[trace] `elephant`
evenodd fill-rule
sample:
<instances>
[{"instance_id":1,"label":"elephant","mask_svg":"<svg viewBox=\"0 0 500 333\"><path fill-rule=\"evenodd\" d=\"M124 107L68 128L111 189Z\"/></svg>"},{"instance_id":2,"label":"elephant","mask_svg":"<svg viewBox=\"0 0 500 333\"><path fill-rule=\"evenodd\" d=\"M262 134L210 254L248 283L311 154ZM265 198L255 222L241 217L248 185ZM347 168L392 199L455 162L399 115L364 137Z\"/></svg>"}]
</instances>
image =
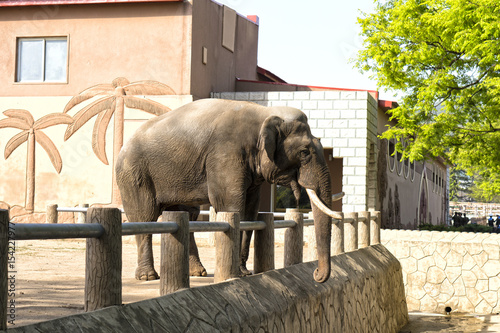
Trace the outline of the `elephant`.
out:
<instances>
[{"instance_id":1,"label":"elephant","mask_svg":"<svg viewBox=\"0 0 500 333\"><path fill-rule=\"evenodd\" d=\"M163 211L181 210L190 212L192 217L197 217L200 204L211 204L217 212L239 212L241 219L247 221L256 220L259 208L260 186L265 181L291 188L298 202L301 188L305 188L312 202L319 264L312 275L317 282L325 282L330 276L331 217L336 215L330 210L332 199L330 176L320 140L312 135L305 114L297 108L278 106L268 107L250 102L215 99L200 99L147 121L136 131L120 151L115 168L117 184L121 195L123 207L129 221L139 222L156 221ZM153 267L152 235L137 235L138 261L136 279L148 280L159 278ZM193 234L190 235L190 275L207 275L200 261ZM246 265L250 243L251 231L242 235L240 270L245 274L249 274Z\"/></svg>"}]
</instances>

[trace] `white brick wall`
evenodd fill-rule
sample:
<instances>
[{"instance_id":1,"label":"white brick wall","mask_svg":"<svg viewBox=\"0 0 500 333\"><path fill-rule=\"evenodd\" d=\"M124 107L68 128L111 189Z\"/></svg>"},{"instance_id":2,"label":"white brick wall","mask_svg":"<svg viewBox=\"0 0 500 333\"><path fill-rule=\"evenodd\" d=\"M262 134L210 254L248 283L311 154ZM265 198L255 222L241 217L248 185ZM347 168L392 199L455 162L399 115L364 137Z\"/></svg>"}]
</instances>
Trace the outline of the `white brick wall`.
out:
<instances>
[{"instance_id":1,"label":"white brick wall","mask_svg":"<svg viewBox=\"0 0 500 333\"><path fill-rule=\"evenodd\" d=\"M376 170L370 160L371 147L376 147L377 137L377 101L372 95L365 91L297 91L295 92L261 92L213 93L212 98L218 98L254 101L267 106L288 106L300 109L306 114L313 134L321 139L322 145L326 148L333 148L333 157L343 158L343 191L347 194L343 199L343 212L350 212L362 211L375 208L375 202L373 194L376 188Z\"/></svg>"}]
</instances>

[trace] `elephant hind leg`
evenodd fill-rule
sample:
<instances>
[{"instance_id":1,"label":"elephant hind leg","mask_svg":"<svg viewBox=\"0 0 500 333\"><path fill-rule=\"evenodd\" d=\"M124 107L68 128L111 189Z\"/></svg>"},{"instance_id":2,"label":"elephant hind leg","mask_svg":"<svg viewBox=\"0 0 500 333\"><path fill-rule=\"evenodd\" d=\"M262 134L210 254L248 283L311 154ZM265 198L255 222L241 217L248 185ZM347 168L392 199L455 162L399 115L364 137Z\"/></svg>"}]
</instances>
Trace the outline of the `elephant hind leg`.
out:
<instances>
[{"instance_id":1,"label":"elephant hind leg","mask_svg":"<svg viewBox=\"0 0 500 333\"><path fill-rule=\"evenodd\" d=\"M195 241L194 234L195 233L190 233L189 257L189 270L190 276L207 276L207 272L202 263L200 259L198 249Z\"/></svg>"},{"instance_id":2,"label":"elephant hind leg","mask_svg":"<svg viewBox=\"0 0 500 333\"><path fill-rule=\"evenodd\" d=\"M195 240L194 233L190 233L189 257L189 266L190 276L207 276L207 272L200 259L197 245ZM190 210L190 221L197 221L200 211L199 207L196 207L196 210Z\"/></svg>"},{"instance_id":3,"label":"elephant hind leg","mask_svg":"<svg viewBox=\"0 0 500 333\"><path fill-rule=\"evenodd\" d=\"M157 221L159 214L159 210L155 200L154 187L145 187L147 186L124 188L121 185L122 200L124 209L127 215L128 222L150 222ZM136 235L136 240L138 253L137 266L135 274L136 279L141 280L155 280L160 278L154 268L154 264L152 244L152 234L145 235Z\"/></svg>"}]
</instances>

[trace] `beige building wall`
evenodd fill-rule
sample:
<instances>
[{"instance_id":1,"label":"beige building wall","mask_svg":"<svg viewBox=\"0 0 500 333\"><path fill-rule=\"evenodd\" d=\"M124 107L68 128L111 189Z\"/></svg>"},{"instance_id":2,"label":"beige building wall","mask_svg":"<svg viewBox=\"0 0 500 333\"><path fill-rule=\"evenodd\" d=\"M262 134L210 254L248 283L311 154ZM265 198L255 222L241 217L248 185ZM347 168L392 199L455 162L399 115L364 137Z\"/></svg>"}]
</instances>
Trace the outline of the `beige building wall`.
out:
<instances>
[{"instance_id":1,"label":"beige building wall","mask_svg":"<svg viewBox=\"0 0 500 333\"><path fill-rule=\"evenodd\" d=\"M209 97L211 92L230 91L236 91L236 78L257 79L258 25L228 8L209 0L200 0L193 3L192 49L191 68L191 93L195 99ZM231 45L227 47L222 44L228 40Z\"/></svg>"},{"instance_id":2,"label":"beige building wall","mask_svg":"<svg viewBox=\"0 0 500 333\"><path fill-rule=\"evenodd\" d=\"M399 156L390 156L393 149L386 139L378 141L377 174L377 193L379 204L377 210L381 210L382 227L396 229L415 229L422 223L445 224L447 219L447 165L440 159L411 162L407 159L401 161ZM386 126L395 124L383 110L379 109L378 116L378 136L386 130ZM412 210L406 207L411 204Z\"/></svg>"},{"instance_id":3,"label":"beige building wall","mask_svg":"<svg viewBox=\"0 0 500 333\"><path fill-rule=\"evenodd\" d=\"M56 172L43 148L36 143L35 182L35 212L45 211L47 204L57 204L61 207L72 207L82 203L97 204L107 204L111 202L112 161L113 125L108 126L106 137L106 149L109 165L103 164L96 156L92 148L92 133L95 119L91 119L85 125L66 141L63 140L67 125L60 125L52 126L42 130L54 143L60 153L63 165L60 175ZM21 130L11 128L1 128L0 133L0 151L2 155L0 162L0 208L5 208L25 205L27 146L25 142L15 150L8 159L3 159L3 152L8 141ZM19 97L6 97L0 98L0 110L6 110L10 108L30 110L35 120L40 118L48 113L60 113L72 96ZM128 139L143 122L153 116L145 112L125 108L124 141ZM150 99L168 106L173 109L192 101L192 97L188 95L182 96L146 96ZM72 115L89 103L87 103L69 113Z\"/></svg>"},{"instance_id":4,"label":"beige building wall","mask_svg":"<svg viewBox=\"0 0 500 333\"><path fill-rule=\"evenodd\" d=\"M35 120L51 113L61 113L69 100L87 88L100 84L110 84L116 77L124 77L131 82L146 80L158 81L171 87L176 96L136 96L150 98L173 109L196 99L208 97L212 90L234 90L236 78L256 79L257 75L257 49L258 25L233 11L210 0L194 0L192 1L95 4L44 6L4 7L0 10L0 56L2 63L0 70L0 112L10 109L24 109L30 112ZM103 164L92 151L92 132L96 118L95 116L65 142L63 138L67 125L56 125L42 130L54 143L61 156L63 167L58 175L42 147L36 143L35 182L35 211L44 211L47 204L56 203L60 206L73 206L83 203L111 203L112 162L113 120L109 125L106 134L106 153L110 165ZM68 42L67 81L60 83L16 83L17 39L25 37L66 37ZM6 159L0 158L0 207L6 208L25 205L27 144L23 143ZM151 115L141 111L125 109L124 142ZM21 130L13 128L0 128L0 151L4 153L6 145ZM72 116L94 100L75 106L68 114ZM8 118L0 114L0 120Z\"/></svg>"},{"instance_id":5,"label":"beige building wall","mask_svg":"<svg viewBox=\"0 0 500 333\"><path fill-rule=\"evenodd\" d=\"M189 94L191 74L190 60L191 46L191 15L192 5L188 2L165 2L167 3L78 5L63 6L3 7L0 11L0 38L2 65L0 69L0 96L73 96L91 86L102 83L109 83L117 77L124 76L131 82L141 80L155 80L171 86L178 95ZM31 84L15 82L16 68L16 39L22 37L59 37L65 35L68 39L68 79L65 83Z\"/></svg>"}]
</instances>

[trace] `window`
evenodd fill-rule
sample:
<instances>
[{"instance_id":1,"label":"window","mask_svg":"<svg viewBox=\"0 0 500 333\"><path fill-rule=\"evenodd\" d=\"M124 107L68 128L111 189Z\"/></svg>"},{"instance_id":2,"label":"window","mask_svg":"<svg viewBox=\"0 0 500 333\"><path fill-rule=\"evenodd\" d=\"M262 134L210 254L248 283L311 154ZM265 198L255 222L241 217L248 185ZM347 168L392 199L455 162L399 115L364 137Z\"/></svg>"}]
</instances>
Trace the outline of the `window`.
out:
<instances>
[{"instance_id":1,"label":"window","mask_svg":"<svg viewBox=\"0 0 500 333\"><path fill-rule=\"evenodd\" d=\"M223 21L222 42L222 46L229 50L229 51L234 52L235 48L236 29L237 15L236 11L224 5L223 10Z\"/></svg>"},{"instance_id":2,"label":"window","mask_svg":"<svg viewBox=\"0 0 500 333\"><path fill-rule=\"evenodd\" d=\"M17 63L16 82L67 82L67 60L68 56L67 37L57 37L55 38L18 38L17 43Z\"/></svg>"},{"instance_id":3,"label":"window","mask_svg":"<svg viewBox=\"0 0 500 333\"><path fill-rule=\"evenodd\" d=\"M393 139L389 139L391 140L387 140L388 147L387 152L388 152L388 156L389 170L392 172L394 172L396 165L395 150L395 145Z\"/></svg>"},{"instance_id":4,"label":"window","mask_svg":"<svg viewBox=\"0 0 500 333\"><path fill-rule=\"evenodd\" d=\"M404 162L405 164L405 169L404 178L407 179L409 177L410 173L410 168L413 168L413 164L410 163L410 159L408 157L407 160L406 158Z\"/></svg>"},{"instance_id":5,"label":"window","mask_svg":"<svg viewBox=\"0 0 500 333\"><path fill-rule=\"evenodd\" d=\"M415 178L415 174L416 170L415 166L415 162L414 161L410 163L410 178L411 182L413 182Z\"/></svg>"},{"instance_id":6,"label":"window","mask_svg":"<svg viewBox=\"0 0 500 333\"><path fill-rule=\"evenodd\" d=\"M402 174L404 167L404 162L402 158L402 154L398 149L396 152L396 158L397 174L400 175Z\"/></svg>"}]
</instances>

